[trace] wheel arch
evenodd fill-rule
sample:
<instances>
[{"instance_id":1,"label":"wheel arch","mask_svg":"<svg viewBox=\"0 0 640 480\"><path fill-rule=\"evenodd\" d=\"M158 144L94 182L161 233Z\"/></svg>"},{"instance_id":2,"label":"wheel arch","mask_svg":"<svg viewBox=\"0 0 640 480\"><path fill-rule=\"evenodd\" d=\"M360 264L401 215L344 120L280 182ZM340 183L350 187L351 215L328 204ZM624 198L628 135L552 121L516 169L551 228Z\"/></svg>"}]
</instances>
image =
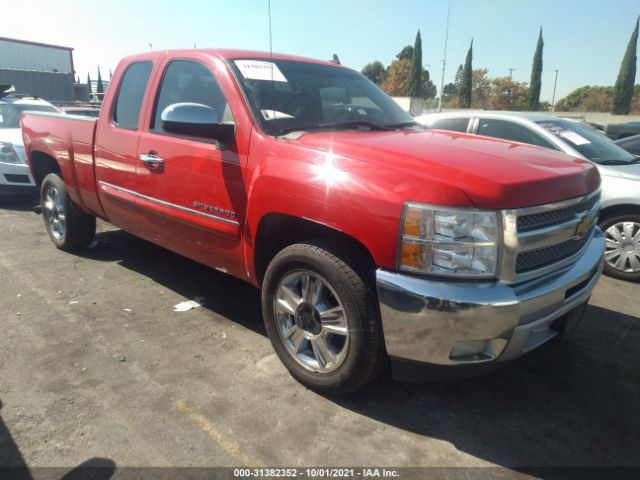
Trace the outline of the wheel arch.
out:
<instances>
[{"instance_id":1,"label":"wheel arch","mask_svg":"<svg viewBox=\"0 0 640 480\"><path fill-rule=\"evenodd\" d=\"M640 204L632 204L626 203L624 204L611 205L601 209L599 217L599 221L600 223L607 219L620 215L630 214L633 215L640 215Z\"/></svg>"},{"instance_id":2,"label":"wheel arch","mask_svg":"<svg viewBox=\"0 0 640 480\"><path fill-rule=\"evenodd\" d=\"M362 264L368 266L367 271L361 273L367 276L375 276L375 260L365 245L353 237L335 228L307 219L280 213L270 213L263 216L260 220L255 238L255 244L253 262L254 271L257 282L261 286L268 265L278 252L290 245L310 240L329 239L342 245L348 249L350 255L355 255L359 257Z\"/></svg>"},{"instance_id":3,"label":"wheel arch","mask_svg":"<svg viewBox=\"0 0 640 480\"><path fill-rule=\"evenodd\" d=\"M51 173L58 173L64 181L64 176L60 167L56 159L52 156L44 152L37 150L30 153L30 168L36 184L39 188L41 185L44 178Z\"/></svg>"}]
</instances>

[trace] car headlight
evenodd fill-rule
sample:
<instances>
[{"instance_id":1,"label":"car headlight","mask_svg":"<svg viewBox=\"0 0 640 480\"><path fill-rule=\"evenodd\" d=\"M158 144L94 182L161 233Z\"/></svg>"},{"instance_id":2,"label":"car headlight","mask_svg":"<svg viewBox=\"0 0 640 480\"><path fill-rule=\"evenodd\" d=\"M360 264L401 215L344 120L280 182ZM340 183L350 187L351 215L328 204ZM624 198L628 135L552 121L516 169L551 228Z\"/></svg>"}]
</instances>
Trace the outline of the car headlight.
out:
<instances>
[{"instance_id":1,"label":"car headlight","mask_svg":"<svg viewBox=\"0 0 640 480\"><path fill-rule=\"evenodd\" d=\"M402 270L437 275L482 278L496 277L497 272L500 237L497 212L432 206L418 203L408 202L404 207L398 253L398 268Z\"/></svg>"},{"instance_id":2,"label":"car headlight","mask_svg":"<svg viewBox=\"0 0 640 480\"><path fill-rule=\"evenodd\" d=\"M22 162L18 154L15 150L12 144L7 142L0 142L0 162L5 163L15 163L20 164Z\"/></svg>"}]
</instances>

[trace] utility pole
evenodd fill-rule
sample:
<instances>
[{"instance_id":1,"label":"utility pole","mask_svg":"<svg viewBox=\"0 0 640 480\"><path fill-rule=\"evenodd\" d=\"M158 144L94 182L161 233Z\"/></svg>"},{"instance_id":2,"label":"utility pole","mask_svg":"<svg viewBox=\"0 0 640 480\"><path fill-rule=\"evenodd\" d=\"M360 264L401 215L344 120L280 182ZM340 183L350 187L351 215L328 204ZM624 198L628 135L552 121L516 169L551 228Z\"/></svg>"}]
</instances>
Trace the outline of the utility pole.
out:
<instances>
[{"instance_id":1,"label":"utility pole","mask_svg":"<svg viewBox=\"0 0 640 480\"><path fill-rule=\"evenodd\" d=\"M555 100L557 81L559 69L555 69L555 76L553 93L552 100L552 112L555 112Z\"/></svg>"},{"instance_id":2,"label":"utility pole","mask_svg":"<svg viewBox=\"0 0 640 480\"><path fill-rule=\"evenodd\" d=\"M512 80L512 72L516 69L514 68L510 68L508 69L510 73L509 75L509 79Z\"/></svg>"},{"instance_id":3,"label":"utility pole","mask_svg":"<svg viewBox=\"0 0 640 480\"><path fill-rule=\"evenodd\" d=\"M446 62L448 36L449 22L450 14L451 0L448 0L448 7L446 21L445 31L445 35L444 52L442 62L442 70L440 88L440 93L438 103L438 111L442 111L442 102L444 82Z\"/></svg>"}]
</instances>

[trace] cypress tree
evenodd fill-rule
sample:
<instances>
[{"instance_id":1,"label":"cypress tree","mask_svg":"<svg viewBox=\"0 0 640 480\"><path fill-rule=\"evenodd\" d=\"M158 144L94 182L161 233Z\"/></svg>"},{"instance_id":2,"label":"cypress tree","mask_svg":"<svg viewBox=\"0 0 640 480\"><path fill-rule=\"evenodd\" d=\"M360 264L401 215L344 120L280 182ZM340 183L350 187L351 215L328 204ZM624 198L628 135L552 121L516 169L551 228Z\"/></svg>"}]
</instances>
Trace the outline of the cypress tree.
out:
<instances>
[{"instance_id":1,"label":"cypress tree","mask_svg":"<svg viewBox=\"0 0 640 480\"><path fill-rule=\"evenodd\" d=\"M407 86L407 96L418 98L422 96L422 44L420 31L418 29L411 59L411 64Z\"/></svg>"},{"instance_id":2,"label":"cypress tree","mask_svg":"<svg viewBox=\"0 0 640 480\"><path fill-rule=\"evenodd\" d=\"M630 110L634 87L636 71L636 55L639 25L640 16L637 20L620 67L619 73L614 88L612 103L611 113L616 114L629 114Z\"/></svg>"},{"instance_id":3,"label":"cypress tree","mask_svg":"<svg viewBox=\"0 0 640 480\"><path fill-rule=\"evenodd\" d=\"M459 94L459 106L462 108L470 108L472 103L472 82L473 84L472 74L473 40L472 40L467 54L465 63L462 72Z\"/></svg>"},{"instance_id":4,"label":"cypress tree","mask_svg":"<svg viewBox=\"0 0 640 480\"><path fill-rule=\"evenodd\" d=\"M102 81L101 75L99 67L98 68L98 77L97 82L96 93L103 94L104 92L104 87Z\"/></svg>"},{"instance_id":5,"label":"cypress tree","mask_svg":"<svg viewBox=\"0 0 640 480\"><path fill-rule=\"evenodd\" d=\"M87 75L87 84L89 95L90 98L92 94L91 78L90 80L89 72Z\"/></svg>"},{"instance_id":6,"label":"cypress tree","mask_svg":"<svg viewBox=\"0 0 640 480\"><path fill-rule=\"evenodd\" d=\"M527 100L527 106L530 111L539 110L542 71L543 61L542 59L544 42L542 36L542 27L540 27L539 35L536 48L533 59L531 78L530 83Z\"/></svg>"}]
</instances>

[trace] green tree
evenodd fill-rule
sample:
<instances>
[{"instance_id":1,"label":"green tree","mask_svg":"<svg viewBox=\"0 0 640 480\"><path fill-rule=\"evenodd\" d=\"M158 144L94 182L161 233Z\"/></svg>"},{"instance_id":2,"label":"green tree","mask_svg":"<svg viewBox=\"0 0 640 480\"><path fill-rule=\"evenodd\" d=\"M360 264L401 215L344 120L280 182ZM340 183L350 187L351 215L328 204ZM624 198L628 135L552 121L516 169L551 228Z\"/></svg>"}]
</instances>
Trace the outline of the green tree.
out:
<instances>
[{"instance_id":1,"label":"green tree","mask_svg":"<svg viewBox=\"0 0 640 480\"><path fill-rule=\"evenodd\" d=\"M459 89L459 87L462 81L463 70L463 66L464 65L460 64L456 72L454 83L457 89Z\"/></svg>"},{"instance_id":2,"label":"green tree","mask_svg":"<svg viewBox=\"0 0 640 480\"><path fill-rule=\"evenodd\" d=\"M90 98L92 94L91 78L90 80L89 72L87 75L87 85L89 96Z\"/></svg>"},{"instance_id":3,"label":"green tree","mask_svg":"<svg viewBox=\"0 0 640 480\"><path fill-rule=\"evenodd\" d=\"M384 82L380 86L389 96L405 96L407 89L407 83L409 76L409 72L411 67L411 63L410 59L399 59L393 61L386 70L386 74Z\"/></svg>"},{"instance_id":4,"label":"green tree","mask_svg":"<svg viewBox=\"0 0 640 480\"><path fill-rule=\"evenodd\" d=\"M629 114L630 110L634 87L636 71L636 55L639 25L640 16L637 20L620 67L619 73L614 87L613 98L611 106L611 113L616 114Z\"/></svg>"},{"instance_id":5,"label":"green tree","mask_svg":"<svg viewBox=\"0 0 640 480\"><path fill-rule=\"evenodd\" d=\"M488 69L484 68L480 68L472 71L472 92L471 96L472 100L470 107L476 108L489 109L491 105L491 100L492 86L491 81L488 77Z\"/></svg>"},{"instance_id":6,"label":"green tree","mask_svg":"<svg viewBox=\"0 0 640 480\"><path fill-rule=\"evenodd\" d=\"M334 53L331 60L330 61L339 65L341 64L341 63L337 54L335 53Z\"/></svg>"},{"instance_id":7,"label":"green tree","mask_svg":"<svg viewBox=\"0 0 640 480\"><path fill-rule=\"evenodd\" d=\"M468 51L463 69L459 92L459 106L462 108L470 108L472 104L472 98L473 70L472 66L473 48L473 40L472 40Z\"/></svg>"},{"instance_id":8,"label":"green tree","mask_svg":"<svg viewBox=\"0 0 640 480\"><path fill-rule=\"evenodd\" d=\"M422 96L428 100L437 97L437 87L430 78L430 74L428 70L423 69L422 74Z\"/></svg>"},{"instance_id":9,"label":"green tree","mask_svg":"<svg viewBox=\"0 0 640 480\"><path fill-rule=\"evenodd\" d=\"M370 80L376 84L379 85L383 83L386 77L386 71L384 65L379 61L377 60L364 66L361 72L364 75Z\"/></svg>"},{"instance_id":10,"label":"green tree","mask_svg":"<svg viewBox=\"0 0 640 480\"><path fill-rule=\"evenodd\" d=\"M556 111L586 111L605 112L610 110L613 96L613 87L607 86L583 86L571 92L565 97L558 101L555 108Z\"/></svg>"},{"instance_id":11,"label":"green tree","mask_svg":"<svg viewBox=\"0 0 640 480\"><path fill-rule=\"evenodd\" d=\"M415 43L413 49L413 54L411 60L411 67L410 69L406 95L410 97L422 97L422 91L423 83L422 79L423 75L422 60L422 44L420 31L418 30L415 40Z\"/></svg>"},{"instance_id":12,"label":"green tree","mask_svg":"<svg viewBox=\"0 0 640 480\"><path fill-rule=\"evenodd\" d=\"M406 45L395 57L399 60L411 60L413 56L414 50L412 46L410 45Z\"/></svg>"},{"instance_id":13,"label":"green tree","mask_svg":"<svg viewBox=\"0 0 640 480\"><path fill-rule=\"evenodd\" d=\"M542 34L542 27L540 27L539 35L536 48L533 59L531 78L527 102L527 108L533 111L539 109L541 84L541 79L543 63L542 54L543 56L543 46L544 44Z\"/></svg>"},{"instance_id":14,"label":"green tree","mask_svg":"<svg viewBox=\"0 0 640 480\"><path fill-rule=\"evenodd\" d=\"M526 82L517 82L508 77L497 78L491 79L490 103L489 108L496 110L524 110L527 102L528 91Z\"/></svg>"},{"instance_id":15,"label":"green tree","mask_svg":"<svg viewBox=\"0 0 640 480\"><path fill-rule=\"evenodd\" d=\"M96 93L101 94L105 93L104 92L104 87L102 81L101 75L99 67L98 68L98 77L97 82Z\"/></svg>"}]
</instances>

